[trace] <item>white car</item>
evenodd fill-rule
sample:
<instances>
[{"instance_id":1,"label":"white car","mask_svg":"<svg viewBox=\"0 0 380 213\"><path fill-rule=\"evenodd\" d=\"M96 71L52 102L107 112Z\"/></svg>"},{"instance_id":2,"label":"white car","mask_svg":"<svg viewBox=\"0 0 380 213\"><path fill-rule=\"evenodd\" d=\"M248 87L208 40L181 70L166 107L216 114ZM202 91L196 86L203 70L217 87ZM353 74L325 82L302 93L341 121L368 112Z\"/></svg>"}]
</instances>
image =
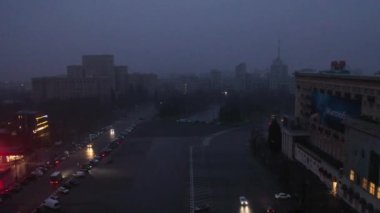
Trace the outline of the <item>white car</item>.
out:
<instances>
[{"instance_id":1,"label":"white car","mask_svg":"<svg viewBox=\"0 0 380 213\"><path fill-rule=\"evenodd\" d=\"M241 206L247 206L248 204L248 200L245 198L247 197L241 196L239 198Z\"/></svg>"},{"instance_id":2,"label":"white car","mask_svg":"<svg viewBox=\"0 0 380 213\"><path fill-rule=\"evenodd\" d=\"M47 198L42 204L42 206L49 207L47 208L54 209L58 209L60 208L60 204L58 200L53 199L49 198Z\"/></svg>"},{"instance_id":3,"label":"white car","mask_svg":"<svg viewBox=\"0 0 380 213\"><path fill-rule=\"evenodd\" d=\"M81 171L78 171L74 173L73 176L76 177L84 177L85 176L85 172Z\"/></svg>"},{"instance_id":4,"label":"white car","mask_svg":"<svg viewBox=\"0 0 380 213\"><path fill-rule=\"evenodd\" d=\"M36 176L42 176L43 174L43 172L41 170L37 169L33 171L30 173Z\"/></svg>"},{"instance_id":5,"label":"white car","mask_svg":"<svg viewBox=\"0 0 380 213\"><path fill-rule=\"evenodd\" d=\"M286 193L281 192L276 194L275 193L275 198L278 199L287 199L291 198L291 195Z\"/></svg>"},{"instance_id":6,"label":"white car","mask_svg":"<svg viewBox=\"0 0 380 213\"><path fill-rule=\"evenodd\" d=\"M69 189L68 189L64 187L60 187L56 190L60 193L65 194L69 193Z\"/></svg>"}]
</instances>

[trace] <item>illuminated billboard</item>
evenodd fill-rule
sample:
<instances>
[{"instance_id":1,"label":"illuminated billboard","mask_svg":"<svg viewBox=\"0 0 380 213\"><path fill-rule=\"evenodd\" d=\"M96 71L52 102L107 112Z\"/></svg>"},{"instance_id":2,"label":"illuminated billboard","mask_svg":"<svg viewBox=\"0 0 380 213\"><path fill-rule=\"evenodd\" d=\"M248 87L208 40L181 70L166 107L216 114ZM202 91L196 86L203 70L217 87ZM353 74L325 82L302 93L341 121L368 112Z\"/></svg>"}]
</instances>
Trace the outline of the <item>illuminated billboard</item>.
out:
<instances>
[{"instance_id":1,"label":"illuminated billboard","mask_svg":"<svg viewBox=\"0 0 380 213\"><path fill-rule=\"evenodd\" d=\"M344 130L343 120L348 116L351 117L356 117L360 115L361 111L361 102L358 100L353 100L345 99L338 97L336 97L318 92L313 92L312 99L312 107L313 113L318 113L320 116L320 120L322 124L330 128L343 132Z\"/></svg>"}]
</instances>

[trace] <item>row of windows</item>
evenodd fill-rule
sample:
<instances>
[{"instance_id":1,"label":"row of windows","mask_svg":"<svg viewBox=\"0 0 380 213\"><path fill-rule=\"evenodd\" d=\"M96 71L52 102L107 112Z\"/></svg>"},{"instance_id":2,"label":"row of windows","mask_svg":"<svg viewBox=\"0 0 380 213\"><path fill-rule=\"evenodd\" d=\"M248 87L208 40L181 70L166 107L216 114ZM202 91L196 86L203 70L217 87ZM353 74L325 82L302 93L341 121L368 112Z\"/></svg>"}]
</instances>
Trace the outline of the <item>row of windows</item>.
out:
<instances>
[{"instance_id":1,"label":"row of windows","mask_svg":"<svg viewBox=\"0 0 380 213\"><path fill-rule=\"evenodd\" d=\"M377 95L380 95L380 90L378 89L374 89L359 87L346 86L342 85L343 86L338 85L326 84L318 84L318 86L313 88L314 91L316 91L319 89L316 87L323 88L328 88L331 90L336 90L334 91L340 90L351 91L355 93L362 93L370 95L375 95L375 91ZM300 84L297 84L297 89L303 88L301 89L306 90L306 88L305 88L303 83L302 87ZM310 87L308 83L307 87L308 90Z\"/></svg>"},{"instance_id":2,"label":"row of windows","mask_svg":"<svg viewBox=\"0 0 380 213\"><path fill-rule=\"evenodd\" d=\"M327 85L319 85L319 88L313 87L315 88L305 87L301 87L298 83L297 86L298 91L302 88L303 91L311 91L311 90L315 91L319 91L322 93L326 93L330 95L335 95L341 97L343 97L349 99L351 98L360 99L362 98L362 94L368 95L370 100L369 99L370 103L375 97L374 98L375 95L380 96L380 90L370 89L366 88L352 87L337 86ZM352 90L349 93L348 90ZM377 91L377 94L375 94L375 91ZM325 89L322 88L327 88Z\"/></svg>"},{"instance_id":3,"label":"row of windows","mask_svg":"<svg viewBox=\"0 0 380 213\"><path fill-rule=\"evenodd\" d=\"M361 187L370 194L374 196L376 195L376 198L379 199L380 199L380 186L377 187L377 191L375 183L371 182L369 182L367 178L363 177L361 183ZM350 170L349 179L350 181L358 183L357 181L358 179L356 172L354 170Z\"/></svg>"}]
</instances>

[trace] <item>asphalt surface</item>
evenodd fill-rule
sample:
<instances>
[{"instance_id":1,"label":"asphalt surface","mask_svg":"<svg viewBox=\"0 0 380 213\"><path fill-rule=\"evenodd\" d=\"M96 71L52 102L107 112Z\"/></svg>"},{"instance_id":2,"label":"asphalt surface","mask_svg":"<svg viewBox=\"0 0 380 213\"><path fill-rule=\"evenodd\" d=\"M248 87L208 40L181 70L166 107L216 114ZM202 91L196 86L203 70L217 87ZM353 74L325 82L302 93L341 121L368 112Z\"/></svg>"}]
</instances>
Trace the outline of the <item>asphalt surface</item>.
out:
<instances>
[{"instance_id":1,"label":"asphalt surface","mask_svg":"<svg viewBox=\"0 0 380 213\"><path fill-rule=\"evenodd\" d=\"M277 213L288 212L295 209L296 204L294 199L280 200L274 199L274 194L283 191L274 172L267 167L250 153L249 142L251 126L231 127L206 124L176 123L175 120L154 119L142 121L120 146L107 158L91 170L90 174L81 180L81 184L71 190L69 194L61 196L61 212L117 212L129 212L133 213L148 212L161 212L166 213L191 212L196 206L206 205L210 207L209 212L232 212L249 213L264 212L269 206L275 208ZM42 202L54 189L48 183L48 175L25 187L21 194L15 196L0 207L0 212L26 212ZM88 157L85 153L78 153L62 163L60 170L68 173L75 169L75 161L87 161ZM95 146L102 147L112 139L104 135ZM245 196L249 202L248 207L242 208L239 203L239 196ZM115 125L116 133L130 124L119 122Z\"/></svg>"},{"instance_id":2,"label":"asphalt surface","mask_svg":"<svg viewBox=\"0 0 380 213\"><path fill-rule=\"evenodd\" d=\"M250 155L248 146L249 130L237 128L228 131L226 127L204 124L179 124L169 120L155 120L138 126L136 130L121 147L110 156L112 163L104 163L93 169L89 175L78 188L73 190L71 194L62 198L62 211L68 212L190 212L190 204L189 151L191 146L193 150L194 186L194 207L205 204L210 205L210 212L263 212L269 205L283 212L287 212L294 204L292 200L275 200L274 194L281 191L276 178ZM239 195L245 195L250 203L248 208L241 208L239 202Z\"/></svg>"},{"instance_id":3,"label":"asphalt surface","mask_svg":"<svg viewBox=\"0 0 380 213\"><path fill-rule=\"evenodd\" d=\"M206 198L211 207L211 212L264 212L269 207L275 208L277 212L287 212L294 209L295 204L293 200L278 200L273 197L277 193L282 192L281 188L277 182L277 177L265 167L253 158L250 152L248 139L250 138L250 127L242 127L211 138L208 142L194 148L194 172L195 180L200 177L200 188L209 189L209 198ZM239 196L245 196L249 203L248 207L240 207ZM203 204L202 195L199 200L195 194L196 202ZM195 186L197 189L197 180Z\"/></svg>"},{"instance_id":4,"label":"asphalt surface","mask_svg":"<svg viewBox=\"0 0 380 213\"><path fill-rule=\"evenodd\" d=\"M22 213L26 212L30 212L41 204L41 202L54 192L56 188L49 184L49 175L55 171L61 171L64 177L68 177L69 176L78 169L78 164L84 164L94 157L95 153L102 149L106 144L115 139L116 134L134 123L139 121L140 116L150 115L151 109L145 110L138 110L126 120L114 122L113 127L116 132L115 136L106 133L93 141L93 149L84 149L71 154L70 157L63 161L57 166L42 176L31 182L27 185L19 192L12 195L11 199L6 200L0 204L0 212L10 213L14 212L18 212Z\"/></svg>"},{"instance_id":5,"label":"asphalt surface","mask_svg":"<svg viewBox=\"0 0 380 213\"><path fill-rule=\"evenodd\" d=\"M71 194L62 198L62 210L65 212L131 212L135 213L144 212L189 212L189 147L200 144L205 136L225 128L216 125L198 124L180 124L176 123L172 120L163 120L157 119L152 121L141 124L136 129L117 150L111 154L112 163L108 164L104 162L100 165L92 170L90 175L86 177L81 186L73 190Z\"/></svg>"}]
</instances>

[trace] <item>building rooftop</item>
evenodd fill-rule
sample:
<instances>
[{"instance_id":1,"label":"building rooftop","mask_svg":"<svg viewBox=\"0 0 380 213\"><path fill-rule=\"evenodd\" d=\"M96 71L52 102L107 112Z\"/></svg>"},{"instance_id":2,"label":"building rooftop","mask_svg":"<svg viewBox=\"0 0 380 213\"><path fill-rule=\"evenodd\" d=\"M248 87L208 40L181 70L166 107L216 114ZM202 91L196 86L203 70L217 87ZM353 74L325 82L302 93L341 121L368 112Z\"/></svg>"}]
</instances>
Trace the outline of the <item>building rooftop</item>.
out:
<instances>
[{"instance_id":1,"label":"building rooftop","mask_svg":"<svg viewBox=\"0 0 380 213\"><path fill-rule=\"evenodd\" d=\"M320 72L316 73L306 72L296 72L294 73L295 77L314 77L326 79L341 79L345 80L364 81L368 81L380 83L380 75L354 75L343 73L338 73L340 72L335 73L331 72Z\"/></svg>"}]
</instances>

